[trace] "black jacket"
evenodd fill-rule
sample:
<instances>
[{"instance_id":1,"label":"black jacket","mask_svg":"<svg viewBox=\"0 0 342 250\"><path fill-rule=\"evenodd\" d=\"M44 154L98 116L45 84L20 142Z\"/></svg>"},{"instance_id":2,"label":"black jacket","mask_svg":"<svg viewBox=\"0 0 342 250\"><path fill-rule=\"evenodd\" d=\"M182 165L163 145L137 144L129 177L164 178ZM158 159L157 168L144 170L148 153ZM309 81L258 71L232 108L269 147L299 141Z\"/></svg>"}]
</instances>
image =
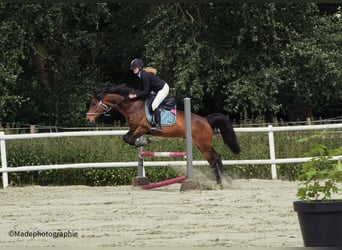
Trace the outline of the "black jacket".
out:
<instances>
[{"instance_id":1,"label":"black jacket","mask_svg":"<svg viewBox=\"0 0 342 250\"><path fill-rule=\"evenodd\" d=\"M154 91L156 93L161 90L164 86L165 85L165 81L154 75L143 70L141 70L139 74L140 74L140 84L139 88L136 92L137 97L142 98L147 98L150 92Z\"/></svg>"}]
</instances>

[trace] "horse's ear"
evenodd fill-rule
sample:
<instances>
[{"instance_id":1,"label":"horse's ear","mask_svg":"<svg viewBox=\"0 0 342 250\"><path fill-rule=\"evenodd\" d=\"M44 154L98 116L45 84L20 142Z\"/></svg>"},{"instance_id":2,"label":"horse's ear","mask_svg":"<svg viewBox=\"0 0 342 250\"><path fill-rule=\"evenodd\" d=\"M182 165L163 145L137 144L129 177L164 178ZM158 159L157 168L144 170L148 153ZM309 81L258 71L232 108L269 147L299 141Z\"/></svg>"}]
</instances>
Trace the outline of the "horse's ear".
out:
<instances>
[{"instance_id":1,"label":"horse's ear","mask_svg":"<svg viewBox=\"0 0 342 250\"><path fill-rule=\"evenodd\" d=\"M99 94L99 90L93 90L93 98L98 99L96 100L100 100L101 99Z\"/></svg>"}]
</instances>

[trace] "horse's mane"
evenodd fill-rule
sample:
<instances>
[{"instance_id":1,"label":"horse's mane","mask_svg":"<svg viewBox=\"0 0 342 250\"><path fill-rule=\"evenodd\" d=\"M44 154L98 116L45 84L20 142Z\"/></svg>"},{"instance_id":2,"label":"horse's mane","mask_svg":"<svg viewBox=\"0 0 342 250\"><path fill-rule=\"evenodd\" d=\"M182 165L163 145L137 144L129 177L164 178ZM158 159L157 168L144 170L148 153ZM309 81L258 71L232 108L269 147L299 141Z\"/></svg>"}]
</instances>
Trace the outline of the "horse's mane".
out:
<instances>
[{"instance_id":1,"label":"horse's mane","mask_svg":"<svg viewBox=\"0 0 342 250\"><path fill-rule=\"evenodd\" d=\"M112 93L118 94L123 96L127 98L128 94L134 92L134 89L130 88L127 83L123 83L125 84L121 84L111 87L107 87L101 88L95 91L94 94L95 97L100 100L101 99L107 94Z\"/></svg>"}]
</instances>

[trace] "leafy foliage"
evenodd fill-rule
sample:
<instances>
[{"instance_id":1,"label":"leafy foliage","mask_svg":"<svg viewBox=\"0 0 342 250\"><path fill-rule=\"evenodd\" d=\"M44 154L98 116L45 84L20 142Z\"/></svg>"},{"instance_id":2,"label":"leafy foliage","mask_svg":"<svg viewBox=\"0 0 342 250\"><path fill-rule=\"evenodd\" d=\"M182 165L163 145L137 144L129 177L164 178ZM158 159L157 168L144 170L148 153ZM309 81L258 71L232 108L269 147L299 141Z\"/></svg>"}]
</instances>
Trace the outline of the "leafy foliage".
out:
<instances>
[{"instance_id":1,"label":"leafy foliage","mask_svg":"<svg viewBox=\"0 0 342 250\"><path fill-rule=\"evenodd\" d=\"M128 69L130 60L136 57L142 57L147 64L158 69L160 76L172 86L171 94L181 100L185 97L191 97L194 111L204 114L219 112L229 113L236 119L274 118L276 114L294 120L312 116L321 117L337 116L341 114L341 104L342 22L340 5L253 3L171 3L167 4L107 3L76 3L72 4L54 3L28 4L0 3L0 10L0 99L0 121L50 125L79 126L84 124L84 115L91 91L96 88L123 82L134 83L135 79Z\"/></svg>"},{"instance_id":2,"label":"leafy foliage","mask_svg":"<svg viewBox=\"0 0 342 250\"><path fill-rule=\"evenodd\" d=\"M332 194L337 193L341 191L337 184L338 183L342 182L342 162L340 158L337 162L331 161L331 155L342 155L342 146L329 150L327 148L324 144L318 143L312 143L312 149L306 154L308 155L317 157L308 162L304 163L304 166L300 175L300 178L302 181L297 193L297 197L301 200L332 200ZM324 132L317 135L314 135L305 139L304 142L308 139L312 140L324 136Z\"/></svg>"}]
</instances>

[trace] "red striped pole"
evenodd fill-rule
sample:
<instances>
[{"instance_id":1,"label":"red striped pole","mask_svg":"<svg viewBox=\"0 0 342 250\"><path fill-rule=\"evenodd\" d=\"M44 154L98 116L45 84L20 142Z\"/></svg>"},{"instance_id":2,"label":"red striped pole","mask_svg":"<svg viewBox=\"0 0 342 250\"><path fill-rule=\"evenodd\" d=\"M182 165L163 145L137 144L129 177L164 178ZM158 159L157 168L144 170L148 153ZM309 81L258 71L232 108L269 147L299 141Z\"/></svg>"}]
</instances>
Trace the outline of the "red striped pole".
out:
<instances>
[{"instance_id":1,"label":"red striped pole","mask_svg":"<svg viewBox=\"0 0 342 250\"><path fill-rule=\"evenodd\" d=\"M179 177L178 177L171 179L159 182L147 184L142 186L143 189L149 189L165 186L170 185L175 183L179 183L185 180L186 178L186 176L181 176Z\"/></svg>"}]
</instances>

